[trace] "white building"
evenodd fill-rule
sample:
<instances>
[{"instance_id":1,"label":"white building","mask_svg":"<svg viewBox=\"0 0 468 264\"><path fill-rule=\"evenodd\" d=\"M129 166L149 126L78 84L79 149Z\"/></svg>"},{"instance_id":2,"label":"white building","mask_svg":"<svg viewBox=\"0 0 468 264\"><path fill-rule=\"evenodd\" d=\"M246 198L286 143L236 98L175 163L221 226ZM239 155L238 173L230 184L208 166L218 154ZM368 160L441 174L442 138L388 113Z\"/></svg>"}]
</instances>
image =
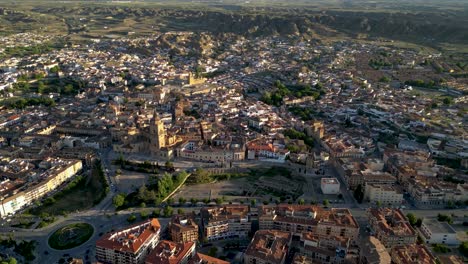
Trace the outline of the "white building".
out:
<instances>
[{"instance_id":1,"label":"white building","mask_svg":"<svg viewBox=\"0 0 468 264\"><path fill-rule=\"evenodd\" d=\"M390 185L372 184L366 184L365 189L364 196L364 200L374 203L380 202L384 205L397 205L402 204L404 200L403 196L403 192L395 187Z\"/></svg>"},{"instance_id":2,"label":"white building","mask_svg":"<svg viewBox=\"0 0 468 264\"><path fill-rule=\"evenodd\" d=\"M432 219L424 219L421 226L421 230L424 236L424 238L427 244L438 244L457 245L461 243L457 238L457 233L451 225L446 222L440 222L436 220Z\"/></svg>"},{"instance_id":3,"label":"white building","mask_svg":"<svg viewBox=\"0 0 468 264\"><path fill-rule=\"evenodd\" d=\"M322 178L321 181L321 189L324 195L325 194L338 194L340 191L340 184L337 178Z\"/></svg>"},{"instance_id":4,"label":"white building","mask_svg":"<svg viewBox=\"0 0 468 264\"><path fill-rule=\"evenodd\" d=\"M12 194L8 194L0 198L0 216L2 217L13 214L24 207L29 205L50 193L66 181L78 173L82 168L82 162L79 160L55 160L51 163L52 167L40 175L43 180L36 184L32 184L31 186L24 190L16 192L15 190L8 191ZM2 188L3 183L0 183L0 191Z\"/></svg>"}]
</instances>

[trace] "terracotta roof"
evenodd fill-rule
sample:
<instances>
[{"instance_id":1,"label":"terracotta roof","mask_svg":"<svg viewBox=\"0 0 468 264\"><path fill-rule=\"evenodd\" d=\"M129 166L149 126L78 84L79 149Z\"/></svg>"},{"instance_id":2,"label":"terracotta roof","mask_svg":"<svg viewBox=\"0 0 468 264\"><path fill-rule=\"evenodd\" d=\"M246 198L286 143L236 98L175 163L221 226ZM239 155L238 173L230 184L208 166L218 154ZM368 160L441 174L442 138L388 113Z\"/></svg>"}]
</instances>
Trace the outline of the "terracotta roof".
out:
<instances>
[{"instance_id":1,"label":"terracotta roof","mask_svg":"<svg viewBox=\"0 0 468 264\"><path fill-rule=\"evenodd\" d=\"M190 264L229 264L229 262L222 260L206 255L199 253L198 253L187 263Z\"/></svg>"},{"instance_id":2,"label":"terracotta roof","mask_svg":"<svg viewBox=\"0 0 468 264\"><path fill-rule=\"evenodd\" d=\"M401 246L397 246L392 249L391 253L392 261L403 264L435 264L436 260L434 257L426 247L421 245L411 244L413 245Z\"/></svg>"},{"instance_id":3,"label":"terracotta roof","mask_svg":"<svg viewBox=\"0 0 468 264\"><path fill-rule=\"evenodd\" d=\"M158 219L154 218L141 223L139 223L124 229L111 233L105 235L95 242L97 247L110 249L125 252L135 253L139 251L140 247L149 239L154 235L159 235L159 233L161 226Z\"/></svg>"},{"instance_id":4,"label":"terracotta roof","mask_svg":"<svg viewBox=\"0 0 468 264\"><path fill-rule=\"evenodd\" d=\"M255 234L249 246L245 252L245 255L259 259L260 259L266 262L275 263L282 263L286 256L288 252L289 246L291 239L291 234L287 232L272 230L258 230Z\"/></svg>"},{"instance_id":5,"label":"terracotta roof","mask_svg":"<svg viewBox=\"0 0 468 264\"><path fill-rule=\"evenodd\" d=\"M188 255L192 255L195 249L195 242L180 243L176 243L168 240L164 240L159 242L157 246L152 250L148 256L145 261L146 264L177 264L182 263L185 258L186 260Z\"/></svg>"}]
</instances>

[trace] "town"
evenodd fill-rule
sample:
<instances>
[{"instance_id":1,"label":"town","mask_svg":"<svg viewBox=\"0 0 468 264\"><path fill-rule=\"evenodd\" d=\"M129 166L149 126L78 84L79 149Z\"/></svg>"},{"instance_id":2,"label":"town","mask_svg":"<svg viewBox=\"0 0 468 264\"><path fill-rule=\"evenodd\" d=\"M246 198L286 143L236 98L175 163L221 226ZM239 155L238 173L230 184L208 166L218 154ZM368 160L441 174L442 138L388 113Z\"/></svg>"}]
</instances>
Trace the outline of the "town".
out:
<instances>
[{"instance_id":1,"label":"town","mask_svg":"<svg viewBox=\"0 0 468 264\"><path fill-rule=\"evenodd\" d=\"M0 37L0 260L13 258L22 263L282 263L462 263L468 256L468 144L466 139L468 92L467 65L456 63L439 52L398 46L380 41L366 42L343 40L327 43L272 35L250 38L229 35L215 36L207 32L170 31L146 36L92 38L87 43L73 43L64 38L34 33L20 33ZM465 77L452 73L465 71Z\"/></svg>"}]
</instances>

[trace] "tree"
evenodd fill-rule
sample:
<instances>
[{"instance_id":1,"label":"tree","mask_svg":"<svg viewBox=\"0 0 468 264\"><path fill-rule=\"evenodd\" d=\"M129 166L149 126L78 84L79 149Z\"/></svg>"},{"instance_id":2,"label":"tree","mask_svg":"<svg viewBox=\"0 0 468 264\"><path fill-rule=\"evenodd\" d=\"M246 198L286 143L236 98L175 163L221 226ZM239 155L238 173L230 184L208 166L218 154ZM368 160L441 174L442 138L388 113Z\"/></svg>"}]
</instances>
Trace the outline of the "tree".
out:
<instances>
[{"instance_id":1,"label":"tree","mask_svg":"<svg viewBox=\"0 0 468 264\"><path fill-rule=\"evenodd\" d=\"M123 194L118 194L113 197L113 203L116 208L121 207L123 204L124 206L125 200L125 195Z\"/></svg>"},{"instance_id":2,"label":"tree","mask_svg":"<svg viewBox=\"0 0 468 264\"><path fill-rule=\"evenodd\" d=\"M412 213L409 213L405 216L407 216L409 223L413 226L415 226L417 221L417 220L416 216Z\"/></svg>"},{"instance_id":3,"label":"tree","mask_svg":"<svg viewBox=\"0 0 468 264\"><path fill-rule=\"evenodd\" d=\"M468 241L466 241L461 244L460 245L458 249L459 249L460 253L464 255L466 257L468 257Z\"/></svg>"},{"instance_id":4,"label":"tree","mask_svg":"<svg viewBox=\"0 0 468 264\"><path fill-rule=\"evenodd\" d=\"M324 207L328 207L330 203L329 202L326 198L324 201L323 199L323 205Z\"/></svg>"},{"instance_id":5,"label":"tree","mask_svg":"<svg viewBox=\"0 0 468 264\"><path fill-rule=\"evenodd\" d=\"M163 213L165 217L170 217L173 213L173 208L169 206L165 207L167 208L164 208L164 213Z\"/></svg>"},{"instance_id":6,"label":"tree","mask_svg":"<svg viewBox=\"0 0 468 264\"><path fill-rule=\"evenodd\" d=\"M45 92L46 86L44 83L45 82L39 81L38 84L38 92L39 94L43 94Z\"/></svg>"},{"instance_id":7,"label":"tree","mask_svg":"<svg viewBox=\"0 0 468 264\"><path fill-rule=\"evenodd\" d=\"M186 203L186 199L182 197L179 198L179 203L180 205L184 205Z\"/></svg>"},{"instance_id":8,"label":"tree","mask_svg":"<svg viewBox=\"0 0 468 264\"><path fill-rule=\"evenodd\" d=\"M377 201L376 204L377 207L381 207L382 206L382 202L381 201Z\"/></svg>"},{"instance_id":9,"label":"tree","mask_svg":"<svg viewBox=\"0 0 468 264\"><path fill-rule=\"evenodd\" d=\"M54 74L59 72L59 70L60 70L58 66L55 66L49 69L50 73L54 73Z\"/></svg>"},{"instance_id":10,"label":"tree","mask_svg":"<svg viewBox=\"0 0 468 264\"><path fill-rule=\"evenodd\" d=\"M133 215L130 215L127 219L128 222L131 223L135 222L136 220L136 216L132 214Z\"/></svg>"},{"instance_id":11,"label":"tree","mask_svg":"<svg viewBox=\"0 0 468 264\"><path fill-rule=\"evenodd\" d=\"M438 221L441 222L448 222L446 223L452 224L453 221L451 217L447 215L443 214L438 214Z\"/></svg>"},{"instance_id":12,"label":"tree","mask_svg":"<svg viewBox=\"0 0 468 264\"><path fill-rule=\"evenodd\" d=\"M303 200L302 198L298 200L298 204L300 205L304 205L305 203L304 198Z\"/></svg>"},{"instance_id":13,"label":"tree","mask_svg":"<svg viewBox=\"0 0 468 264\"><path fill-rule=\"evenodd\" d=\"M174 169L174 166L172 162L170 161L166 161L165 165L166 169Z\"/></svg>"},{"instance_id":14,"label":"tree","mask_svg":"<svg viewBox=\"0 0 468 264\"><path fill-rule=\"evenodd\" d=\"M420 218L418 218L416 222L416 227L421 227L422 223L422 219Z\"/></svg>"},{"instance_id":15,"label":"tree","mask_svg":"<svg viewBox=\"0 0 468 264\"><path fill-rule=\"evenodd\" d=\"M141 219L145 219L148 218L149 215L148 211L141 211L140 215Z\"/></svg>"},{"instance_id":16,"label":"tree","mask_svg":"<svg viewBox=\"0 0 468 264\"><path fill-rule=\"evenodd\" d=\"M158 208L154 210L152 214L153 214L153 217L159 217L160 215L160 209Z\"/></svg>"},{"instance_id":17,"label":"tree","mask_svg":"<svg viewBox=\"0 0 468 264\"><path fill-rule=\"evenodd\" d=\"M251 206L255 206L257 201L255 200L257 199L253 199L252 201L251 199Z\"/></svg>"},{"instance_id":18,"label":"tree","mask_svg":"<svg viewBox=\"0 0 468 264\"><path fill-rule=\"evenodd\" d=\"M145 185L144 185L140 187L138 191L138 199L142 200L143 201L147 201L147 197L148 191Z\"/></svg>"},{"instance_id":19,"label":"tree","mask_svg":"<svg viewBox=\"0 0 468 264\"><path fill-rule=\"evenodd\" d=\"M182 208L178 208L177 213L180 214L184 214L184 210Z\"/></svg>"},{"instance_id":20,"label":"tree","mask_svg":"<svg viewBox=\"0 0 468 264\"><path fill-rule=\"evenodd\" d=\"M364 196L363 188L361 184L359 184L356 188L354 192L354 195L355 199L359 202L357 203L362 203Z\"/></svg>"},{"instance_id":21,"label":"tree","mask_svg":"<svg viewBox=\"0 0 468 264\"><path fill-rule=\"evenodd\" d=\"M217 247L211 247L208 253L208 255L212 257L216 257L217 255L217 251L218 251Z\"/></svg>"},{"instance_id":22,"label":"tree","mask_svg":"<svg viewBox=\"0 0 468 264\"><path fill-rule=\"evenodd\" d=\"M218 197L218 198L215 199L216 204L219 205L220 205L224 202L223 199Z\"/></svg>"},{"instance_id":23,"label":"tree","mask_svg":"<svg viewBox=\"0 0 468 264\"><path fill-rule=\"evenodd\" d=\"M192 205L196 205L198 203L198 199L194 198L191 198L190 200Z\"/></svg>"}]
</instances>

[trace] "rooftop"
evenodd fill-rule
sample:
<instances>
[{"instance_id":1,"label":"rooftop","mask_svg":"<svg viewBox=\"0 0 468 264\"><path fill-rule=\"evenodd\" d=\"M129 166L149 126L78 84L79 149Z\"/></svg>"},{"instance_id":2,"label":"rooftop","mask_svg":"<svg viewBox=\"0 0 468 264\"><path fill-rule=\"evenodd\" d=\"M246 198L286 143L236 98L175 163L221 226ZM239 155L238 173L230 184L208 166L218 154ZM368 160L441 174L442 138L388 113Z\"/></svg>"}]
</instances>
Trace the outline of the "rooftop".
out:
<instances>
[{"instance_id":1,"label":"rooftop","mask_svg":"<svg viewBox=\"0 0 468 264\"><path fill-rule=\"evenodd\" d=\"M260 259L266 262L275 263L279 263L286 257L291 239L291 234L287 232L270 230L258 230L255 234L249 246L245 252L246 255Z\"/></svg>"},{"instance_id":2,"label":"rooftop","mask_svg":"<svg viewBox=\"0 0 468 264\"><path fill-rule=\"evenodd\" d=\"M433 234L436 233L443 233L456 234L456 230L449 224L446 222L440 222L434 219L424 219L422 223L422 225L423 225L429 229Z\"/></svg>"},{"instance_id":3,"label":"rooftop","mask_svg":"<svg viewBox=\"0 0 468 264\"><path fill-rule=\"evenodd\" d=\"M140 249L143 244L154 235L159 235L160 230L161 226L158 219L154 218L144 222L133 225L125 229L120 230L115 232L106 234L96 241L96 246L98 247L110 249L123 252L137 253Z\"/></svg>"}]
</instances>

